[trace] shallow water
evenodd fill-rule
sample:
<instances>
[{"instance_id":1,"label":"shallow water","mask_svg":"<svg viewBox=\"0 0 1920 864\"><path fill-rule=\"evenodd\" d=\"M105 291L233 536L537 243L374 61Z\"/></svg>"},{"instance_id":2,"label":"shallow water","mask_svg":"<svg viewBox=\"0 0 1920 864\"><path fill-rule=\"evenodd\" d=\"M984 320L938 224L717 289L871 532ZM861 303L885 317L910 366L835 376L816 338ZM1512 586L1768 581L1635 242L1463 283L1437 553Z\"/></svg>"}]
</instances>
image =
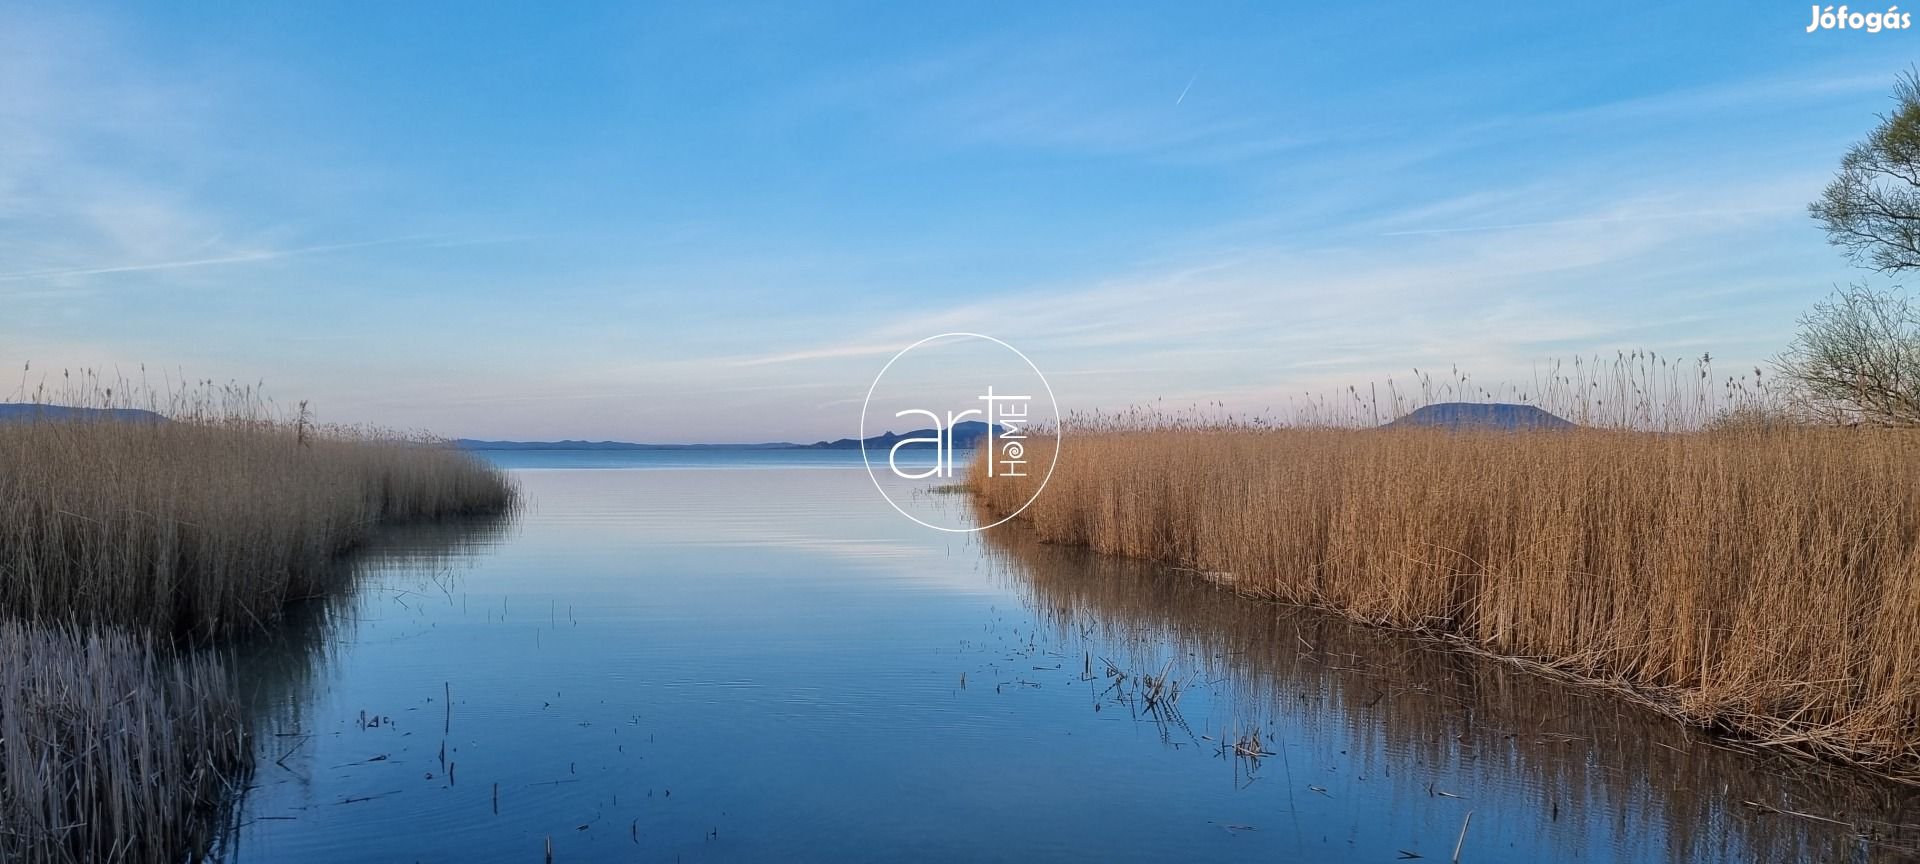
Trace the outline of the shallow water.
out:
<instances>
[{"instance_id":1,"label":"shallow water","mask_svg":"<svg viewBox=\"0 0 1920 864\"><path fill-rule=\"evenodd\" d=\"M855 454L794 465L770 461L729 467L598 457L617 468L515 468L530 506L508 526L395 530L367 555L353 593L301 611L293 626L236 657L260 720L261 758L221 858L262 861L542 861L636 860L1114 860L1449 861L1458 844L1460 861L1900 861L1919 840L1920 800L1910 791L1840 772L1724 749L1663 719L1604 697L1327 617L1243 601L1161 568L1037 544L1015 528L982 537L936 533L900 517L877 493ZM962 497L923 493L912 507L965 508Z\"/></svg>"}]
</instances>

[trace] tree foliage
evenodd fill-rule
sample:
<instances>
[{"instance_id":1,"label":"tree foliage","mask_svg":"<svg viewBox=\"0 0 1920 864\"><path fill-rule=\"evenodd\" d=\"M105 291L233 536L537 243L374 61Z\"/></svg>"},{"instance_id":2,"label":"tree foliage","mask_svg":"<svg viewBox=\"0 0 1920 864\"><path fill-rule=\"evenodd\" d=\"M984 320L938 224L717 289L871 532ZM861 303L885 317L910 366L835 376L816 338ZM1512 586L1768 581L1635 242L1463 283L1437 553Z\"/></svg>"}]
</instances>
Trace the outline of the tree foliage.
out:
<instances>
[{"instance_id":1,"label":"tree foliage","mask_svg":"<svg viewBox=\"0 0 1920 864\"><path fill-rule=\"evenodd\" d=\"M1896 111L1881 117L1881 123L1844 155L1838 176L1827 186L1821 198L1808 206L1813 216L1825 229L1831 243L1842 248L1854 262L1886 273L1920 268L1920 73L1910 72L1897 81L1895 91Z\"/></svg>"}]
</instances>

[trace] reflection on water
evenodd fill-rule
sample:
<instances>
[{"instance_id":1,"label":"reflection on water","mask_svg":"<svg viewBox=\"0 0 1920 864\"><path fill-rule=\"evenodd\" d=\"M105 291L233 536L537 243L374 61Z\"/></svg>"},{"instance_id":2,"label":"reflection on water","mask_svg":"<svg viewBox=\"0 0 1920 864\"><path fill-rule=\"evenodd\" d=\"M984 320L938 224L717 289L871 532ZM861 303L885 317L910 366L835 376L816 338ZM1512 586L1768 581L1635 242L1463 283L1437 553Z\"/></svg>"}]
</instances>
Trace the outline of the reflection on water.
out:
<instances>
[{"instance_id":1,"label":"reflection on water","mask_svg":"<svg viewBox=\"0 0 1920 864\"><path fill-rule=\"evenodd\" d=\"M542 860L550 843L556 860L1404 860L1405 855L1468 861L1905 861L1899 848L1920 843L1911 791L1722 748L1620 702L1322 616L1246 602L1156 567L1037 544L1014 528L982 538L939 534L901 519L854 461L720 470L521 470L530 507L513 525L433 526L390 532L360 563L354 591L308 605L290 628L235 651L234 664L260 718L256 774L220 858L239 861ZM923 492L906 498L917 508L965 508L964 498Z\"/></svg>"},{"instance_id":2,"label":"reflection on water","mask_svg":"<svg viewBox=\"0 0 1920 864\"><path fill-rule=\"evenodd\" d=\"M1533 846L1553 860L1714 861L1823 861L1898 860L1920 844L1916 790L1769 755L1734 750L1658 715L1591 690L1324 614L1247 600L1166 568L1037 542L1030 534L990 531L990 554L1025 591L1059 643L1101 653L1092 665L1099 678L1114 681L1113 670L1170 670L1167 677L1192 681L1216 694L1210 725L1178 724L1166 737L1239 761L1244 780L1289 784L1296 794L1290 806L1330 838L1329 825L1344 822L1352 837L1397 828L1425 857L1446 857L1468 810L1476 814L1467 829L1474 840ZM1259 735L1259 750L1232 745L1250 731Z\"/></svg>"},{"instance_id":3,"label":"reflection on water","mask_svg":"<svg viewBox=\"0 0 1920 864\"><path fill-rule=\"evenodd\" d=\"M230 666L256 718L281 734L298 734L316 680L324 678L337 652L353 645L356 615L382 597L399 606L451 598L460 576L507 537L512 527L512 516L495 515L406 525L385 529L356 551L351 560L341 562L337 592L294 603L272 630L228 647Z\"/></svg>"}]
</instances>

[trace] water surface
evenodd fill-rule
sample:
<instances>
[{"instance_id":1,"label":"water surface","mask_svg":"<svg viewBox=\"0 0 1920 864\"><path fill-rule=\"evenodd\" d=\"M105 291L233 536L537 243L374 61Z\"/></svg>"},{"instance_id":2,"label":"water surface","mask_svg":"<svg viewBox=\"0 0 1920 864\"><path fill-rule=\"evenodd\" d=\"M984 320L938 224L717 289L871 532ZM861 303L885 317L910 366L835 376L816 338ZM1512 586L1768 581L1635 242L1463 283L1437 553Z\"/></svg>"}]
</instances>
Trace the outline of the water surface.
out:
<instances>
[{"instance_id":1,"label":"water surface","mask_svg":"<svg viewBox=\"0 0 1920 864\"><path fill-rule=\"evenodd\" d=\"M1619 701L1320 615L1244 601L1162 568L1039 544L1011 525L984 537L936 533L900 517L876 492L856 453L701 461L595 452L587 467L515 467L529 508L508 526L437 526L389 532L369 554L352 593L306 609L293 626L237 658L260 719L261 762L223 858L264 861L544 861L621 861L1414 860L1487 861L1910 861L1920 803L1909 789L1724 747ZM962 497L925 492L907 497L914 508L965 508ZM506 465L549 465L585 457L513 454Z\"/></svg>"}]
</instances>

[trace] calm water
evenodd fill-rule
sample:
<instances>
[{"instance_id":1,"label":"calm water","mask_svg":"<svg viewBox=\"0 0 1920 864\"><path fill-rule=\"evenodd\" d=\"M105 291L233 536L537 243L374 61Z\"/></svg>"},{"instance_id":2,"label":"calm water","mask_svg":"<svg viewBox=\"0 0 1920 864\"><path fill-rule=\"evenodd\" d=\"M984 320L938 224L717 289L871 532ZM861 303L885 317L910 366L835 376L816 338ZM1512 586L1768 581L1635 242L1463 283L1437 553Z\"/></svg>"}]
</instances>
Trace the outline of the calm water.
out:
<instances>
[{"instance_id":1,"label":"calm water","mask_svg":"<svg viewBox=\"0 0 1920 864\"><path fill-rule=\"evenodd\" d=\"M879 497L854 453L709 462L651 454L591 454L590 467L514 467L530 507L509 525L395 531L367 556L353 593L303 610L293 626L237 658L260 717L261 763L222 857L242 862L542 861L550 839L555 861L991 861L1078 860L1448 861L1459 843L1461 862L1910 860L1897 847L1920 844L1920 801L1910 791L1726 749L1619 703L1327 618L1242 601L1158 568L1036 544L1015 529L980 537L940 534L906 521ZM508 466L580 464L576 455L513 453ZM914 507L963 508L962 497L925 493Z\"/></svg>"}]
</instances>

